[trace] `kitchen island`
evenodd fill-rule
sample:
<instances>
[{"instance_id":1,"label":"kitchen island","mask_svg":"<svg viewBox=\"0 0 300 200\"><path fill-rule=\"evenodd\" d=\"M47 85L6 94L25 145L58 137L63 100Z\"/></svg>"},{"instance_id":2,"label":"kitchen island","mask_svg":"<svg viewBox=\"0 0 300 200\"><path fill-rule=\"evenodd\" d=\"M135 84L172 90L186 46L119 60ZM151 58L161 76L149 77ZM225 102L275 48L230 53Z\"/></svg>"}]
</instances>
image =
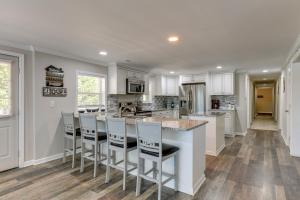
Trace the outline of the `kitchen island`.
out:
<instances>
[{"instance_id":1,"label":"kitchen island","mask_svg":"<svg viewBox=\"0 0 300 200\"><path fill-rule=\"evenodd\" d=\"M224 149L225 145L225 113L221 112L206 112L202 113L198 113L190 114L188 116L184 116L183 118L195 120L204 120L209 122L206 127L206 153L207 155L218 156L220 152Z\"/></svg>"},{"instance_id":2,"label":"kitchen island","mask_svg":"<svg viewBox=\"0 0 300 200\"><path fill-rule=\"evenodd\" d=\"M178 190L187 194L194 195L199 189L205 180L205 176L204 172L205 168L205 135L207 121L200 120L178 119L155 117L148 117L146 118L140 119L146 122L162 122L162 134L163 142L179 147L180 149L178 153ZM136 137L135 122L135 118L126 118L127 130L127 135L131 137ZM163 162L163 171L170 173L174 173L174 166L172 158ZM105 129L105 115L97 115L98 128L104 131ZM128 157L131 162L137 163L137 158L136 151L134 151L129 153ZM146 171L152 167L152 162L145 161L145 165ZM170 181L165 186L172 188L174 188L174 182ZM122 159L122 155L117 155L117 160ZM134 170L132 174L136 173Z\"/></svg>"}]
</instances>

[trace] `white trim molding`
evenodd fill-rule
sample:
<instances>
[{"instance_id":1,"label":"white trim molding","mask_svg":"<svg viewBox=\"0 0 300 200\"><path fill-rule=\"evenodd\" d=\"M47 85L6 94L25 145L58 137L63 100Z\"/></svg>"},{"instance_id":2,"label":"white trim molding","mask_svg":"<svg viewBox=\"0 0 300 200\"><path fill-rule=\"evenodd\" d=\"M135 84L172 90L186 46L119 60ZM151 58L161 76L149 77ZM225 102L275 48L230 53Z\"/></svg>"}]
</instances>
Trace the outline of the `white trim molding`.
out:
<instances>
[{"instance_id":1,"label":"white trim molding","mask_svg":"<svg viewBox=\"0 0 300 200\"><path fill-rule=\"evenodd\" d=\"M4 54L5 55L18 57L19 71L19 79L18 90L19 96L18 101L19 101L18 105L19 109L18 114L18 137L19 139L18 152L19 167L23 167L24 166L25 154L25 140L24 121L24 54L16 53L11 51L1 50L0 48L0 54Z\"/></svg>"},{"instance_id":2,"label":"white trim molding","mask_svg":"<svg viewBox=\"0 0 300 200\"><path fill-rule=\"evenodd\" d=\"M247 132L247 131L243 132L235 132L235 135L244 136L246 136Z\"/></svg>"}]
</instances>

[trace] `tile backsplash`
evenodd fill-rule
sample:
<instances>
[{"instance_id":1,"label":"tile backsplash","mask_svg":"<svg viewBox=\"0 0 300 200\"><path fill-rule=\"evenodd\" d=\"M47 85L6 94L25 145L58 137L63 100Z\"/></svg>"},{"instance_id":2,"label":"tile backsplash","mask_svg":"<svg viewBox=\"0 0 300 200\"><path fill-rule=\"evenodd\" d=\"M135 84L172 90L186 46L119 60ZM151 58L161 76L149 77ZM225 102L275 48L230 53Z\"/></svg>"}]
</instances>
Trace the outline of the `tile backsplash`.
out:
<instances>
[{"instance_id":1,"label":"tile backsplash","mask_svg":"<svg viewBox=\"0 0 300 200\"><path fill-rule=\"evenodd\" d=\"M212 95L211 98L212 100L216 99L214 100L219 100L220 102L220 107L227 107L229 105L236 105L236 96L234 95Z\"/></svg>"},{"instance_id":2,"label":"tile backsplash","mask_svg":"<svg viewBox=\"0 0 300 200\"><path fill-rule=\"evenodd\" d=\"M143 96L141 95L108 95L107 100L107 111L110 112L118 112L119 107L119 103L130 102L134 105L144 110L163 109L167 108L171 108L172 101L174 104L174 108L178 108L179 106L179 98L174 96L153 96L152 99L152 103L147 103L143 102Z\"/></svg>"}]
</instances>

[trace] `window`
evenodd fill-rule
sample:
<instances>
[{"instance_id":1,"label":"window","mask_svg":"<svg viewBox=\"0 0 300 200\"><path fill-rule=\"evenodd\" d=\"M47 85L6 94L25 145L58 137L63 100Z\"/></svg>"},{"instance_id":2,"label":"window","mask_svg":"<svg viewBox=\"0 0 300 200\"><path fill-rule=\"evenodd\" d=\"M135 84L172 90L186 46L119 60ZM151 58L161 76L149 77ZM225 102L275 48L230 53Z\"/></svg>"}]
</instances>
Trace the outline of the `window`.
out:
<instances>
[{"instance_id":1,"label":"window","mask_svg":"<svg viewBox=\"0 0 300 200\"><path fill-rule=\"evenodd\" d=\"M11 113L11 64L8 62L4 62L0 60L0 117L3 116L10 115Z\"/></svg>"},{"instance_id":2,"label":"window","mask_svg":"<svg viewBox=\"0 0 300 200\"><path fill-rule=\"evenodd\" d=\"M105 76L98 75L81 72L77 74L77 108L78 110L82 109L91 108L105 108L106 104L106 85Z\"/></svg>"}]
</instances>

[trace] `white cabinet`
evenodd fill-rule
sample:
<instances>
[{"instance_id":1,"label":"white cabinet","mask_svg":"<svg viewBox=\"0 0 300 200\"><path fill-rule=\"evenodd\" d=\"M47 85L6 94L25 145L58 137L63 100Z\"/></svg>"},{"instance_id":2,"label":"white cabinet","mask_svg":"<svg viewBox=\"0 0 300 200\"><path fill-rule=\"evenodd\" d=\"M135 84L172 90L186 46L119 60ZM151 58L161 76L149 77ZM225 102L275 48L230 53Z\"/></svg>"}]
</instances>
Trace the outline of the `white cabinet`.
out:
<instances>
[{"instance_id":1,"label":"white cabinet","mask_svg":"<svg viewBox=\"0 0 300 200\"><path fill-rule=\"evenodd\" d=\"M223 76L223 92L224 94L228 94L230 95L234 94L234 77L233 73L224 73Z\"/></svg>"},{"instance_id":2,"label":"white cabinet","mask_svg":"<svg viewBox=\"0 0 300 200\"><path fill-rule=\"evenodd\" d=\"M149 81L149 87L151 91L149 93L153 94L151 95L164 96L178 96L179 92L178 78L179 77L175 76L157 75L155 76L150 78Z\"/></svg>"},{"instance_id":3,"label":"white cabinet","mask_svg":"<svg viewBox=\"0 0 300 200\"><path fill-rule=\"evenodd\" d=\"M234 78L234 73L214 73L210 75L211 81L211 94L214 95L233 95L234 93L234 83L235 85Z\"/></svg>"},{"instance_id":4,"label":"white cabinet","mask_svg":"<svg viewBox=\"0 0 300 200\"><path fill-rule=\"evenodd\" d=\"M116 63L110 63L108 66L108 94L126 94L126 79L130 77L136 77L136 78L141 80L145 80L145 73L137 71L133 71L132 69L127 69L123 67L119 67Z\"/></svg>"},{"instance_id":5,"label":"white cabinet","mask_svg":"<svg viewBox=\"0 0 300 200\"><path fill-rule=\"evenodd\" d=\"M193 83L206 82L206 74L198 74L196 75L182 75L180 76L180 80L181 84L184 83Z\"/></svg>"},{"instance_id":6,"label":"white cabinet","mask_svg":"<svg viewBox=\"0 0 300 200\"><path fill-rule=\"evenodd\" d=\"M225 118L225 135L228 136L234 136L235 128L235 111L226 111Z\"/></svg>"},{"instance_id":7,"label":"white cabinet","mask_svg":"<svg viewBox=\"0 0 300 200\"><path fill-rule=\"evenodd\" d=\"M223 84L223 78L222 74L212 74L211 76L211 80L212 94L222 94Z\"/></svg>"},{"instance_id":8,"label":"white cabinet","mask_svg":"<svg viewBox=\"0 0 300 200\"><path fill-rule=\"evenodd\" d=\"M181 78L181 83L189 83L193 82L193 76L191 75L182 75Z\"/></svg>"},{"instance_id":9,"label":"white cabinet","mask_svg":"<svg viewBox=\"0 0 300 200\"><path fill-rule=\"evenodd\" d=\"M144 73L136 72L137 71L133 71L129 70L131 71L127 71L127 78L136 78L140 80L144 80Z\"/></svg>"}]
</instances>

